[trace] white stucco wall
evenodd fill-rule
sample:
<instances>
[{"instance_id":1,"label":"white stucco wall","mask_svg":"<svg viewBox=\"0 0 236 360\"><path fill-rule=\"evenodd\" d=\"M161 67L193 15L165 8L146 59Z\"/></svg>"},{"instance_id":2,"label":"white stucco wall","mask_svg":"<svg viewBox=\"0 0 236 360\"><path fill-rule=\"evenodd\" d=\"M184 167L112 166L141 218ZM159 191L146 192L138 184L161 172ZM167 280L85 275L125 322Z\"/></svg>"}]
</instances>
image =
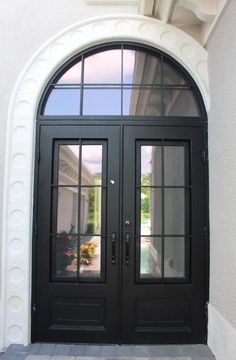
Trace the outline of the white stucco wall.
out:
<instances>
[{"instance_id":1,"label":"white stucco wall","mask_svg":"<svg viewBox=\"0 0 236 360\"><path fill-rule=\"evenodd\" d=\"M209 60L209 72L211 103L211 109L209 115L209 153L210 175L210 238L211 242L210 261L210 294L209 323L209 343L220 360L232 360L236 358L236 312L236 207L236 60L236 45L235 41L236 27L236 0L231 2L208 44Z\"/></svg>"}]
</instances>

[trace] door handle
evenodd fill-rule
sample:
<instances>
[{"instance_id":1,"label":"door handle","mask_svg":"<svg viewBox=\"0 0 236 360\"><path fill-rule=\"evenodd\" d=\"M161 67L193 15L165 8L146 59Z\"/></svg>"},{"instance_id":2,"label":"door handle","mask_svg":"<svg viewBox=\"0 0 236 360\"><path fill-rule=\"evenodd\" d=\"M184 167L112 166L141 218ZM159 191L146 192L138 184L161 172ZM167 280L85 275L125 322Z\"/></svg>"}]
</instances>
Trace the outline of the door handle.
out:
<instances>
[{"instance_id":1,"label":"door handle","mask_svg":"<svg viewBox=\"0 0 236 360\"><path fill-rule=\"evenodd\" d=\"M114 264L115 264L116 260L116 233L114 232L113 231L111 235L112 251L112 256L111 263Z\"/></svg>"},{"instance_id":2,"label":"door handle","mask_svg":"<svg viewBox=\"0 0 236 360\"><path fill-rule=\"evenodd\" d=\"M129 263L129 254L130 238L130 234L127 232L126 231L125 238L125 264L128 265Z\"/></svg>"}]
</instances>

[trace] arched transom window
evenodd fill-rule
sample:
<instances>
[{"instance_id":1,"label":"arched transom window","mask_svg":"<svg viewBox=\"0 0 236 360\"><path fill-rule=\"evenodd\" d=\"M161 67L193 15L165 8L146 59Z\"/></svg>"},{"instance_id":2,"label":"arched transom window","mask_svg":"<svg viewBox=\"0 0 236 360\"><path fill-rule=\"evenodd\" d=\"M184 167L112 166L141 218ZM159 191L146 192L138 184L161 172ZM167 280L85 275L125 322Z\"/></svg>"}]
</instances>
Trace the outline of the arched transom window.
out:
<instances>
[{"instance_id":1,"label":"arched transom window","mask_svg":"<svg viewBox=\"0 0 236 360\"><path fill-rule=\"evenodd\" d=\"M96 48L85 52L76 56L61 68L53 77L47 87L40 106L40 116L47 116L138 116L200 117L202 112L199 92L195 83L182 67L163 53L144 46L120 43Z\"/></svg>"}]
</instances>

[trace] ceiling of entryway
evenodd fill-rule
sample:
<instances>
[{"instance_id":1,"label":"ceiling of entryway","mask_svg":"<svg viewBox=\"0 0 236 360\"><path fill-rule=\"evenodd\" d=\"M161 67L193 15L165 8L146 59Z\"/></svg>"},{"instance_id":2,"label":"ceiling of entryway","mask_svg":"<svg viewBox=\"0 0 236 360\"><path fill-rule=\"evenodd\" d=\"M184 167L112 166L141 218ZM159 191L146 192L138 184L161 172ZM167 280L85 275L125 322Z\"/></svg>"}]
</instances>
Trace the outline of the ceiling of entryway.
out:
<instances>
[{"instance_id":1,"label":"ceiling of entryway","mask_svg":"<svg viewBox=\"0 0 236 360\"><path fill-rule=\"evenodd\" d=\"M120 6L129 4L132 5L137 6L138 10L141 15L149 16L157 19L165 23L168 23L184 31L192 36L204 46L206 45L220 18L231 0L86 0L88 4L115 4Z\"/></svg>"}]
</instances>

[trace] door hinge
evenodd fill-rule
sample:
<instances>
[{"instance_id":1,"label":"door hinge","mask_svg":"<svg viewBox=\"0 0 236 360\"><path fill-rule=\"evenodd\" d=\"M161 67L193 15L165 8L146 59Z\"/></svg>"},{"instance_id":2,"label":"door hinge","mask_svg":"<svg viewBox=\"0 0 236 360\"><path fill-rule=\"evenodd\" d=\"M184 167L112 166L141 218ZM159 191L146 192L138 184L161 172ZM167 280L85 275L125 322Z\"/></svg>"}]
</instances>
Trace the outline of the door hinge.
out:
<instances>
[{"instance_id":1,"label":"door hinge","mask_svg":"<svg viewBox=\"0 0 236 360\"><path fill-rule=\"evenodd\" d=\"M40 151L38 148L36 151L36 159L38 163L40 160Z\"/></svg>"},{"instance_id":2,"label":"door hinge","mask_svg":"<svg viewBox=\"0 0 236 360\"><path fill-rule=\"evenodd\" d=\"M207 241L208 237L208 235L207 226L204 226L204 240Z\"/></svg>"},{"instance_id":3,"label":"door hinge","mask_svg":"<svg viewBox=\"0 0 236 360\"><path fill-rule=\"evenodd\" d=\"M37 312L37 305L35 302L32 306L32 310L34 313Z\"/></svg>"}]
</instances>

